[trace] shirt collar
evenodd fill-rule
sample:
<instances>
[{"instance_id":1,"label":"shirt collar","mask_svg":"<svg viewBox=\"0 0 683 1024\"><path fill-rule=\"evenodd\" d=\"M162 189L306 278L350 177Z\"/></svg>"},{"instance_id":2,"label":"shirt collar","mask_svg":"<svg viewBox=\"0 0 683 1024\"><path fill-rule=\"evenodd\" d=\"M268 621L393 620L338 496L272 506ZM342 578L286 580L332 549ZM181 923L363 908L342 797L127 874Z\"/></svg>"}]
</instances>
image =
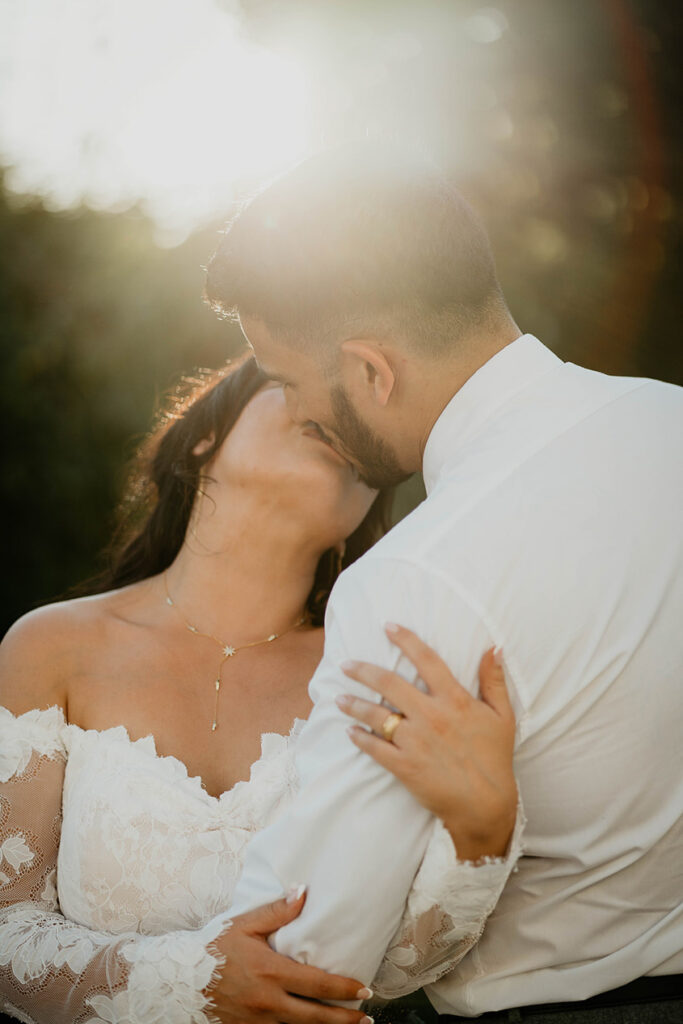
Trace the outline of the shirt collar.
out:
<instances>
[{"instance_id":1,"label":"shirt collar","mask_svg":"<svg viewBox=\"0 0 683 1024\"><path fill-rule=\"evenodd\" d=\"M427 494L434 488L447 462L458 449L517 392L539 377L562 364L560 359L531 334L525 334L503 348L477 370L453 396L437 420L428 438L423 457L423 473Z\"/></svg>"}]
</instances>

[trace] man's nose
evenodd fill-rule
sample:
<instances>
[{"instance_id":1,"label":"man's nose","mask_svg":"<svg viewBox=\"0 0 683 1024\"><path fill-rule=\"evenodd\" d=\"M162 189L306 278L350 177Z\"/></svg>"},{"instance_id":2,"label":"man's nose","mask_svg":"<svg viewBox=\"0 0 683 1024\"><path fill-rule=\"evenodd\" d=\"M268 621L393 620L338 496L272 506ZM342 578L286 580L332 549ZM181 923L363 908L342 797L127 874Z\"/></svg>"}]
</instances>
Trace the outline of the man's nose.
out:
<instances>
[{"instance_id":1,"label":"man's nose","mask_svg":"<svg viewBox=\"0 0 683 1024\"><path fill-rule=\"evenodd\" d=\"M285 387L284 392L287 410L290 417L296 424L301 425L306 422L300 411L300 403L297 395L292 387Z\"/></svg>"}]
</instances>

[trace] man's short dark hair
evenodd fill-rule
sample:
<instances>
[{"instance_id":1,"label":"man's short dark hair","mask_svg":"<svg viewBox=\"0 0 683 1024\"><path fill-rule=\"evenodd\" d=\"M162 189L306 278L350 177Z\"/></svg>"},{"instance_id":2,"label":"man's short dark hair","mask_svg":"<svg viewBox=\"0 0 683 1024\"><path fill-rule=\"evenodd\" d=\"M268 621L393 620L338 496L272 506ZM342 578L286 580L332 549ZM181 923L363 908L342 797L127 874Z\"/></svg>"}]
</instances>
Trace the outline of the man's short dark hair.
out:
<instances>
[{"instance_id":1,"label":"man's short dark hair","mask_svg":"<svg viewBox=\"0 0 683 1024\"><path fill-rule=\"evenodd\" d=\"M247 202L228 227L207 271L206 298L222 315L257 318L293 344L322 347L352 336L397 337L425 354L445 355L459 340L496 324L506 311L486 231L466 199L430 162L370 141L323 152L296 166Z\"/></svg>"}]
</instances>

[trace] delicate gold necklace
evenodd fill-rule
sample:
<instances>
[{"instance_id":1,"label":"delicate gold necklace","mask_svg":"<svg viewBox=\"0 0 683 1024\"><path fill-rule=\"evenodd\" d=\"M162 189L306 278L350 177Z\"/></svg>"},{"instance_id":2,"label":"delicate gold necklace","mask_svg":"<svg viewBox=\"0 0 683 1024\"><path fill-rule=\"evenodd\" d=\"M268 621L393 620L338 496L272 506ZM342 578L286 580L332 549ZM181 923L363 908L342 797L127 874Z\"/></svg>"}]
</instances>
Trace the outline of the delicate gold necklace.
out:
<instances>
[{"instance_id":1,"label":"delicate gold necklace","mask_svg":"<svg viewBox=\"0 0 683 1024\"><path fill-rule=\"evenodd\" d=\"M167 572L163 572L163 577L166 596L166 604L172 606L183 622L187 630L196 636L211 639L221 647L223 656L218 669L215 681L215 704L214 715L211 730L215 732L218 727L218 712L222 670L226 661L240 651L249 648L270 643L286 635L305 623L309 619L306 612L295 623L282 633L273 633L264 639L236 646L226 643L214 635L200 631L197 627L188 621L184 616L169 593L167 577Z\"/></svg>"}]
</instances>

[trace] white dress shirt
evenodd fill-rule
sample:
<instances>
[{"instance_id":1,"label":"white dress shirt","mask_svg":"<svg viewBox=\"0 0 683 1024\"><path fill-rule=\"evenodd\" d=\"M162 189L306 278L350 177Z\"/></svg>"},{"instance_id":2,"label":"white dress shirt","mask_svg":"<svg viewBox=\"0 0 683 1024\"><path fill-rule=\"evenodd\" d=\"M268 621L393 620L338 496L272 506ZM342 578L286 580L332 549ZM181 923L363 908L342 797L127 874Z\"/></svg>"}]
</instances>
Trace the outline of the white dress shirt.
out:
<instances>
[{"instance_id":1,"label":"white dress shirt","mask_svg":"<svg viewBox=\"0 0 683 1024\"><path fill-rule=\"evenodd\" d=\"M532 336L524 335L490 359L453 398L429 436L423 463L428 499L338 580L327 611L325 656L309 687L315 706L298 746L301 791L293 807L251 842L233 908L235 914L277 897L292 882L308 883L307 904L299 918L275 934L275 948L295 958L369 982L401 916L403 903L424 851L431 818L397 780L354 746L345 734L349 721L333 703L337 693L369 691L345 678L338 665L353 657L415 674L387 640L382 627L389 620L408 626L439 651L461 682L475 692L480 655L491 644L501 645L518 722L515 767L527 819L524 857L512 875L477 947L449 974L426 991L438 1011L470 1015L516 1005L582 999L645 975L683 971L683 763L683 458L683 389L651 380L610 377L563 362Z\"/></svg>"}]
</instances>

